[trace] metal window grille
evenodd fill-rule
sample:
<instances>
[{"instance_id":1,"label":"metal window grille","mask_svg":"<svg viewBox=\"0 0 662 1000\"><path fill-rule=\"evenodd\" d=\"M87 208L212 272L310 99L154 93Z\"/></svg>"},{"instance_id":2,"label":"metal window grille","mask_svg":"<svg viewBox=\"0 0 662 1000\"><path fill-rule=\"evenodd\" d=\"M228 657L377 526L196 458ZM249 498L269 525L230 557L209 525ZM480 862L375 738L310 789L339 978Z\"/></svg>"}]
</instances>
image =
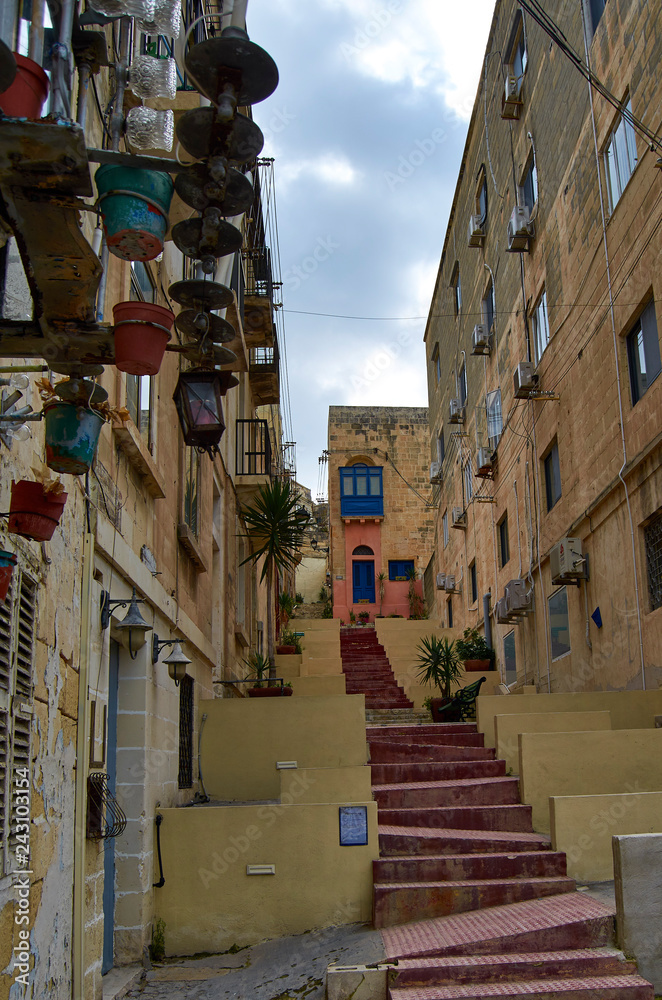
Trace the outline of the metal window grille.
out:
<instances>
[{"instance_id":1,"label":"metal window grille","mask_svg":"<svg viewBox=\"0 0 662 1000\"><path fill-rule=\"evenodd\" d=\"M236 475L269 475L271 471L271 445L268 425L266 420L248 420L242 419L236 421Z\"/></svg>"},{"instance_id":2,"label":"metal window grille","mask_svg":"<svg viewBox=\"0 0 662 1000\"><path fill-rule=\"evenodd\" d=\"M662 513L659 513L644 529L644 538L648 576L650 607L651 611L662 606Z\"/></svg>"},{"instance_id":3,"label":"metal window grille","mask_svg":"<svg viewBox=\"0 0 662 1000\"><path fill-rule=\"evenodd\" d=\"M178 784L179 788L191 788L193 781L193 716L194 704L193 689L194 683L192 678L187 675L180 682L179 752L179 769Z\"/></svg>"}]
</instances>

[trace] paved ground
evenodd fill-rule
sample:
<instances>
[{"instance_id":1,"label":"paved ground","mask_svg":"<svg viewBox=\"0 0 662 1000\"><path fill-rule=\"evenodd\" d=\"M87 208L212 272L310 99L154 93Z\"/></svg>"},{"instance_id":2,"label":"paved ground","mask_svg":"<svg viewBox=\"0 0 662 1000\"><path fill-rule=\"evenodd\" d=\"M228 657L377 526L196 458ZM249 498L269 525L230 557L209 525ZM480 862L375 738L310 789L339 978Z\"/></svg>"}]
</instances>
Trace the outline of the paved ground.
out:
<instances>
[{"instance_id":1,"label":"paved ground","mask_svg":"<svg viewBox=\"0 0 662 1000\"><path fill-rule=\"evenodd\" d=\"M346 965L378 963L385 958L380 934L366 925L357 924L324 930L262 943L235 953L191 959L174 959L155 966L147 972L122 995L133 1000L263 1000L324 1000L327 965L334 963Z\"/></svg>"}]
</instances>

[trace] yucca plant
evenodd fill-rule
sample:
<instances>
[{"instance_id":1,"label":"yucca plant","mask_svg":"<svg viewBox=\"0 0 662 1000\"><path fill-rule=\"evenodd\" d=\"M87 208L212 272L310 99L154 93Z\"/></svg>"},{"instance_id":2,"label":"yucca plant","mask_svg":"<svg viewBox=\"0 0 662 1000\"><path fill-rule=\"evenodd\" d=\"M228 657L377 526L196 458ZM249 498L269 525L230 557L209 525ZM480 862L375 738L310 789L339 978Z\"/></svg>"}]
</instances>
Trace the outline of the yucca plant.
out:
<instances>
[{"instance_id":1,"label":"yucca plant","mask_svg":"<svg viewBox=\"0 0 662 1000\"><path fill-rule=\"evenodd\" d=\"M242 563L263 561L260 579L267 582L267 635L269 667L269 678L276 677L275 657L274 599L273 594L277 571L284 572L295 567L298 563L305 530L309 524L309 515L302 503L302 497L290 480L275 480L263 486L252 503L241 508L241 512L253 550Z\"/></svg>"},{"instance_id":2,"label":"yucca plant","mask_svg":"<svg viewBox=\"0 0 662 1000\"><path fill-rule=\"evenodd\" d=\"M461 670L459 656L454 642L445 637L439 639L434 634L423 638L417 647L419 668L418 675L421 683L431 684L439 688L442 697L447 698L451 697L452 684L458 680Z\"/></svg>"}]
</instances>

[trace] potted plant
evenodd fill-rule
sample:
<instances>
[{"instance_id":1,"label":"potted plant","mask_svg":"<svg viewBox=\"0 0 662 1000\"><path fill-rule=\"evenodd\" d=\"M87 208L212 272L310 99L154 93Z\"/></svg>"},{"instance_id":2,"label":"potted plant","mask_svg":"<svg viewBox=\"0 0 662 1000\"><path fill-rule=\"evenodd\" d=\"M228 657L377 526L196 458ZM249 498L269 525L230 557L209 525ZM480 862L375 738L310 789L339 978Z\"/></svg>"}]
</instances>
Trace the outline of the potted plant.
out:
<instances>
[{"instance_id":1,"label":"potted plant","mask_svg":"<svg viewBox=\"0 0 662 1000\"><path fill-rule=\"evenodd\" d=\"M358 615L359 623L363 625L367 624L369 620L369 611L360 611Z\"/></svg>"},{"instance_id":2,"label":"potted plant","mask_svg":"<svg viewBox=\"0 0 662 1000\"><path fill-rule=\"evenodd\" d=\"M107 402L107 392L93 380L73 377L53 385L46 379L36 379L44 405L43 410L45 426L46 465L55 472L82 475L88 471L94 458L100 432L104 422L114 417L122 422L128 420L130 415L126 408L113 408Z\"/></svg>"},{"instance_id":3,"label":"potted plant","mask_svg":"<svg viewBox=\"0 0 662 1000\"><path fill-rule=\"evenodd\" d=\"M151 376L158 373L171 335L170 331L175 318L173 312L159 305L137 300L116 303L113 307L115 359L115 368L130 374Z\"/></svg>"},{"instance_id":4,"label":"potted plant","mask_svg":"<svg viewBox=\"0 0 662 1000\"><path fill-rule=\"evenodd\" d=\"M279 630L283 629L287 624L292 613L296 605L294 598L287 592L283 592L279 594L278 602L279 606Z\"/></svg>"},{"instance_id":5,"label":"potted plant","mask_svg":"<svg viewBox=\"0 0 662 1000\"><path fill-rule=\"evenodd\" d=\"M380 602L379 609L379 614L375 617L383 617L382 610L383 603L385 594L385 587L386 573L382 571L377 574L378 588Z\"/></svg>"},{"instance_id":6,"label":"potted plant","mask_svg":"<svg viewBox=\"0 0 662 1000\"><path fill-rule=\"evenodd\" d=\"M14 79L10 86L0 95L0 106L6 116L17 118L39 119L48 94L49 86L49 79L41 66L33 60L18 53L13 53L16 66L16 71Z\"/></svg>"},{"instance_id":7,"label":"potted plant","mask_svg":"<svg viewBox=\"0 0 662 1000\"><path fill-rule=\"evenodd\" d=\"M8 528L10 532L38 541L47 541L51 539L62 515L67 496L59 479L46 478L45 481L20 480L12 483Z\"/></svg>"},{"instance_id":8,"label":"potted plant","mask_svg":"<svg viewBox=\"0 0 662 1000\"><path fill-rule=\"evenodd\" d=\"M495 651L487 643L484 637L477 628L466 628L463 633L463 638L456 641L456 645L459 658L464 662L464 669L468 672L494 669Z\"/></svg>"},{"instance_id":9,"label":"potted plant","mask_svg":"<svg viewBox=\"0 0 662 1000\"><path fill-rule=\"evenodd\" d=\"M257 679L257 683L252 687L247 689L248 698L265 697L274 697L291 696L293 692L290 684L268 686L269 664L269 658L260 653L253 652L245 662Z\"/></svg>"},{"instance_id":10,"label":"potted plant","mask_svg":"<svg viewBox=\"0 0 662 1000\"><path fill-rule=\"evenodd\" d=\"M351 609L350 608L349 617L349 624L351 625L355 625L356 623L356 616L353 610Z\"/></svg>"},{"instance_id":11,"label":"potted plant","mask_svg":"<svg viewBox=\"0 0 662 1000\"><path fill-rule=\"evenodd\" d=\"M440 715L438 711L452 700L451 692L453 683L457 682L461 672L460 662L455 642L449 641L447 637L439 638L433 634L422 638L416 649L418 654L418 677L421 683L433 685L439 689L441 697L431 699L431 709L433 721L458 721L446 710Z\"/></svg>"},{"instance_id":12,"label":"potted plant","mask_svg":"<svg viewBox=\"0 0 662 1000\"><path fill-rule=\"evenodd\" d=\"M409 620L419 620L427 618L424 599L416 590L416 573L415 569L407 569L407 578L409 582L408 592L409 616Z\"/></svg>"},{"instance_id":13,"label":"potted plant","mask_svg":"<svg viewBox=\"0 0 662 1000\"><path fill-rule=\"evenodd\" d=\"M275 651L280 655L285 654L301 654L302 648L299 636L295 632L288 630L283 630L280 635L280 642Z\"/></svg>"}]
</instances>

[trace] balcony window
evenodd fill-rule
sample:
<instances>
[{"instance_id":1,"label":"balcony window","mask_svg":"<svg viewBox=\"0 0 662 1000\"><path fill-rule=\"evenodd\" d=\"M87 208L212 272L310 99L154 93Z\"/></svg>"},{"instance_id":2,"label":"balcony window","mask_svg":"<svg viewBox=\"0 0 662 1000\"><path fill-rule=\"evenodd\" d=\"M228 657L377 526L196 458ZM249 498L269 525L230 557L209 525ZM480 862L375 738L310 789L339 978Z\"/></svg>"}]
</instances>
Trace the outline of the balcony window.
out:
<instances>
[{"instance_id":1,"label":"balcony window","mask_svg":"<svg viewBox=\"0 0 662 1000\"><path fill-rule=\"evenodd\" d=\"M382 467L372 467L362 463L340 468L341 517L366 517L383 516L384 511L383 496Z\"/></svg>"},{"instance_id":2,"label":"balcony window","mask_svg":"<svg viewBox=\"0 0 662 1000\"><path fill-rule=\"evenodd\" d=\"M561 497L561 486L560 467L558 446L556 439L543 460L547 510L550 511L555 505Z\"/></svg>"},{"instance_id":3,"label":"balcony window","mask_svg":"<svg viewBox=\"0 0 662 1000\"><path fill-rule=\"evenodd\" d=\"M569 628L569 619L567 595L567 589L563 587L548 598L548 604L550 628L551 656L553 661L566 655L571 652Z\"/></svg>"},{"instance_id":4,"label":"balcony window","mask_svg":"<svg viewBox=\"0 0 662 1000\"><path fill-rule=\"evenodd\" d=\"M533 153L531 153L520 187L521 189L521 196L520 203L531 211L538 201L538 187L537 170Z\"/></svg>"},{"instance_id":5,"label":"balcony window","mask_svg":"<svg viewBox=\"0 0 662 1000\"><path fill-rule=\"evenodd\" d=\"M659 339L656 321L654 302L651 301L644 310L636 324L627 337L627 348L630 378L632 402L633 406L639 401L659 374L662 369L660 354Z\"/></svg>"},{"instance_id":6,"label":"balcony window","mask_svg":"<svg viewBox=\"0 0 662 1000\"><path fill-rule=\"evenodd\" d=\"M236 475L251 475L262 476L269 475L271 470L271 445L268 425L266 420L252 420L242 419L236 421Z\"/></svg>"},{"instance_id":7,"label":"balcony window","mask_svg":"<svg viewBox=\"0 0 662 1000\"><path fill-rule=\"evenodd\" d=\"M621 115L609 138L605 154L605 165L607 177L609 194L609 207L612 212L620 199L637 163L636 139L634 129L629 119ZM632 112L631 102L629 98L623 109L631 118Z\"/></svg>"},{"instance_id":8,"label":"balcony window","mask_svg":"<svg viewBox=\"0 0 662 1000\"><path fill-rule=\"evenodd\" d=\"M546 292L543 291L532 315L532 321L536 364L539 362L550 340L548 313L547 308Z\"/></svg>"},{"instance_id":9,"label":"balcony window","mask_svg":"<svg viewBox=\"0 0 662 1000\"><path fill-rule=\"evenodd\" d=\"M486 404L487 426L489 446L492 451L496 449L502 433L503 427L501 399L501 391L499 389L486 393Z\"/></svg>"}]
</instances>

